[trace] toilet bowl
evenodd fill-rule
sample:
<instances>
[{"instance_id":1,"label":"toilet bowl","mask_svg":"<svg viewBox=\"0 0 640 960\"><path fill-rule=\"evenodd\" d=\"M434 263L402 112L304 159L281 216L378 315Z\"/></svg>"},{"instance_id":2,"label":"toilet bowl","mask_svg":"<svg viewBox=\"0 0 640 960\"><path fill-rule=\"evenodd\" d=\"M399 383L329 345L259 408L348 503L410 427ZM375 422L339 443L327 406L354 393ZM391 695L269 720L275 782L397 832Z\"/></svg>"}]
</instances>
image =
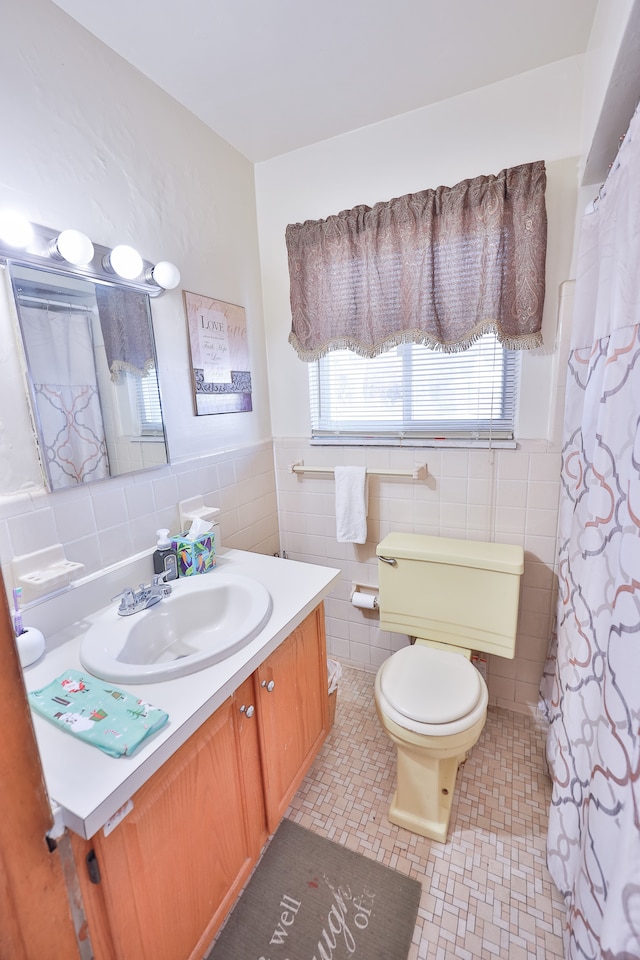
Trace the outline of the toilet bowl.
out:
<instances>
[{"instance_id":1,"label":"toilet bowl","mask_svg":"<svg viewBox=\"0 0 640 960\"><path fill-rule=\"evenodd\" d=\"M446 842L458 768L481 735L487 717L488 693L486 682L470 660L472 650L514 658L520 579L524 568L522 547L410 534L390 534L376 547L379 560L379 604L381 629L405 634L415 642L391 655L378 670L375 683L375 703L381 725L395 745L397 756L397 785L388 814L389 821L438 842Z\"/></svg>"},{"instance_id":2,"label":"toilet bowl","mask_svg":"<svg viewBox=\"0 0 640 960\"><path fill-rule=\"evenodd\" d=\"M486 721L488 693L484 679L464 655L456 650L436 649L416 643L393 654L381 667L376 676L374 697L379 720L395 746L397 753L397 786L388 813L389 821L420 835L442 842L446 841L458 767L478 740Z\"/></svg>"}]
</instances>

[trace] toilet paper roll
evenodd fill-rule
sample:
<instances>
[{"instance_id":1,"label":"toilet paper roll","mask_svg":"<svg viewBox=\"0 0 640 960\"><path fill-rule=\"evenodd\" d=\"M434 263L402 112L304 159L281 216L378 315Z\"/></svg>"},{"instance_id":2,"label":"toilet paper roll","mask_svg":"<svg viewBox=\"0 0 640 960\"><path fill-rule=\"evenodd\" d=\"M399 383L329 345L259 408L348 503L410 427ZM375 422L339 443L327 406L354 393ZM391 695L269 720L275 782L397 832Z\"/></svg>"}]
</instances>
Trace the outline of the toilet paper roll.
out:
<instances>
[{"instance_id":1,"label":"toilet paper roll","mask_svg":"<svg viewBox=\"0 0 640 960\"><path fill-rule=\"evenodd\" d=\"M378 608L378 601L376 596L372 594L367 594L355 591L352 596L351 601L354 606L358 608L373 610Z\"/></svg>"}]
</instances>

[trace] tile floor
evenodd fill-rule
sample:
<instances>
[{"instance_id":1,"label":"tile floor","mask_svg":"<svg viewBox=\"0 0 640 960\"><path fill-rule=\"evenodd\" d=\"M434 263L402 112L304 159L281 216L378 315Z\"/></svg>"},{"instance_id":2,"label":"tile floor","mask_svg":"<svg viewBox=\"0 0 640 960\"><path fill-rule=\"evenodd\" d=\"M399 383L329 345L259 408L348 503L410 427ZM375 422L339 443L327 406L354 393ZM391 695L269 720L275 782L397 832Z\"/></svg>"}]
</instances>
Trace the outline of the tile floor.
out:
<instances>
[{"instance_id":1,"label":"tile floor","mask_svg":"<svg viewBox=\"0 0 640 960\"><path fill-rule=\"evenodd\" d=\"M544 769L544 730L530 717L492 707L481 738L458 775L448 841L440 845L388 823L386 812L394 787L395 765L394 748L379 726L373 700L374 675L345 666L338 693L335 724L286 815L303 826L421 881L423 891L409 960L493 960L497 957L512 960L562 960L563 901L550 879L545 863L545 836L551 786Z\"/></svg>"}]
</instances>

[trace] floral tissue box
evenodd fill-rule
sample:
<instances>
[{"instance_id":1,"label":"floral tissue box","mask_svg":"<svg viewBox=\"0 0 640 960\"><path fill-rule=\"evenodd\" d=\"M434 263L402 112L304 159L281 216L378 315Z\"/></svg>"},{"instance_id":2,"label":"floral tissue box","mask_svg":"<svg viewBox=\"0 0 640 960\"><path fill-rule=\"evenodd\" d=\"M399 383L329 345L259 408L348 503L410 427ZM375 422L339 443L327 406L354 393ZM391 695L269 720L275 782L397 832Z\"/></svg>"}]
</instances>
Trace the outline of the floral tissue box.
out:
<instances>
[{"instance_id":1,"label":"floral tissue box","mask_svg":"<svg viewBox=\"0 0 640 960\"><path fill-rule=\"evenodd\" d=\"M193 540L187 538L186 534L180 534L172 539L172 548L177 552L178 569L179 577L205 573L211 570L216 566L215 544L214 533L210 532L202 535Z\"/></svg>"}]
</instances>

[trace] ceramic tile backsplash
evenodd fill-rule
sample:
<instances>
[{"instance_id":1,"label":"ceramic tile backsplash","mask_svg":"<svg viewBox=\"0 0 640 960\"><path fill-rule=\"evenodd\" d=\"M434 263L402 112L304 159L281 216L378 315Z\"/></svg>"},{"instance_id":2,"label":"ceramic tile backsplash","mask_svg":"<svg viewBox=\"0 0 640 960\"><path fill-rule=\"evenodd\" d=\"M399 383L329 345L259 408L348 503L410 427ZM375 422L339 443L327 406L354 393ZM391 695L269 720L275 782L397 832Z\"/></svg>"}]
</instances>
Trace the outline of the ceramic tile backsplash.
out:
<instances>
[{"instance_id":1,"label":"ceramic tile backsplash","mask_svg":"<svg viewBox=\"0 0 640 960\"><path fill-rule=\"evenodd\" d=\"M524 712L535 708L539 680L554 619L556 595L556 531L560 460L557 445L537 441L520 444L517 450L398 450L375 448L310 447L306 440L277 440L193 460L77 489L48 494L37 492L0 500L0 558L7 588L12 588L11 558L61 541L68 558L83 563L88 574L131 555L154 548L156 530L162 526L178 533L178 501L199 494L221 509L221 534L224 545L270 554L284 549L290 558L341 568L343 577L326 602L328 651L342 660L373 672L389 655L407 642L405 637L379 630L377 614L350 605L351 581L377 585L376 544L392 530L521 544L526 551L515 661L489 658L489 686L492 703ZM290 473L289 464L300 461L333 468L338 463L407 470L426 460L428 479L369 478L368 541L363 545L337 543L335 536L335 498L333 477Z\"/></svg>"},{"instance_id":2,"label":"ceramic tile backsplash","mask_svg":"<svg viewBox=\"0 0 640 960\"><path fill-rule=\"evenodd\" d=\"M270 440L250 447L200 458L75 489L48 494L41 491L0 499L0 559L6 587L9 593L13 585L11 565L12 558L62 542L67 559L83 562L87 575L139 552L154 549L157 528L165 527L179 533L178 501L202 494L210 503L221 507L221 534L224 545L264 553L279 551L278 524L272 446Z\"/></svg>"},{"instance_id":3,"label":"ceramic tile backsplash","mask_svg":"<svg viewBox=\"0 0 640 960\"><path fill-rule=\"evenodd\" d=\"M149 497L149 491L146 484L138 483L134 483L127 486L124 491L127 514L130 521L141 518L152 513L154 508L154 503ZM180 499L187 499L187 495L178 497Z\"/></svg>"},{"instance_id":4,"label":"ceramic tile backsplash","mask_svg":"<svg viewBox=\"0 0 640 960\"><path fill-rule=\"evenodd\" d=\"M156 480L154 480L152 485L156 509L161 510L167 508L172 509L179 500L178 486L176 478L173 474L166 476L161 476Z\"/></svg>"},{"instance_id":5,"label":"ceramic tile backsplash","mask_svg":"<svg viewBox=\"0 0 640 960\"><path fill-rule=\"evenodd\" d=\"M408 450L310 446L305 440L279 440L274 443L278 489L281 545L289 557L340 567L344 576L325 603L328 651L345 662L373 671L393 652L407 642L407 638L379 630L377 613L354 608L350 602L351 582L378 584L376 545L391 530L520 544L525 550L525 572L522 580L516 659L512 661L489 657L489 689L492 703L523 712L536 710L538 687L554 617L556 596L556 531L560 476L560 457L556 443L539 441L521 442L515 450L424 449ZM339 544L335 539L335 498L333 477L291 473L288 466L296 461L333 468L337 464L360 464L373 468L412 469L415 464L427 461L428 477L425 482L401 478L369 478L368 540L365 545Z\"/></svg>"},{"instance_id":6,"label":"ceramic tile backsplash","mask_svg":"<svg viewBox=\"0 0 640 960\"><path fill-rule=\"evenodd\" d=\"M98 531L120 524L127 518L126 503L124 492L124 480L120 478L115 478L107 482L102 482L94 485L90 490L96 526ZM54 501L55 493L50 497Z\"/></svg>"},{"instance_id":7,"label":"ceramic tile backsplash","mask_svg":"<svg viewBox=\"0 0 640 960\"><path fill-rule=\"evenodd\" d=\"M19 541L25 545L24 553L28 553L43 549L56 541L56 530L55 519L53 511L39 502L31 513L23 513L18 516L9 518L7 522L9 534L12 541Z\"/></svg>"},{"instance_id":8,"label":"ceramic tile backsplash","mask_svg":"<svg viewBox=\"0 0 640 960\"><path fill-rule=\"evenodd\" d=\"M75 540L84 537L88 531L95 527L95 517L92 500L88 489L79 491L64 490L50 498L56 526L58 542Z\"/></svg>"}]
</instances>

